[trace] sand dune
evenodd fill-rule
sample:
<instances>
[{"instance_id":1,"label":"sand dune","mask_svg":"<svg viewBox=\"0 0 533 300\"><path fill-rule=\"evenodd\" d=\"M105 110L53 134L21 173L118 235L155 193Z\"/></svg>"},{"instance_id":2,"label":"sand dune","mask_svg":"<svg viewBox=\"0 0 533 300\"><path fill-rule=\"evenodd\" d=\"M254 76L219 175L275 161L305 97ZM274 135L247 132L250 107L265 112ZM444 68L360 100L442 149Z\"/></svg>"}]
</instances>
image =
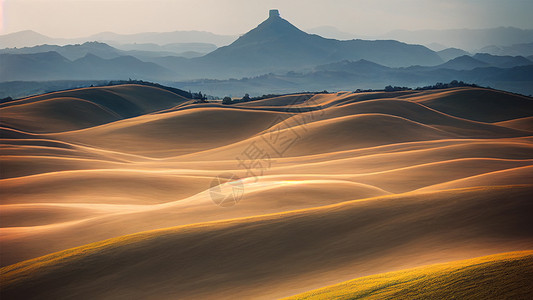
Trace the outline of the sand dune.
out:
<instances>
[{"instance_id":1,"label":"sand dune","mask_svg":"<svg viewBox=\"0 0 533 300\"><path fill-rule=\"evenodd\" d=\"M533 99L489 89L461 88L443 90L359 93L295 94L231 105L197 103L160 88L134 85L78 89L36 96L0 104L0 254L2 299L21 298L247 298L269 299L289 296L368 275L510 251L533 249L533 205L533 132L530 125L533 112ZM235 181L223 183L231 176Z\"/></svg>"}]
</instances>

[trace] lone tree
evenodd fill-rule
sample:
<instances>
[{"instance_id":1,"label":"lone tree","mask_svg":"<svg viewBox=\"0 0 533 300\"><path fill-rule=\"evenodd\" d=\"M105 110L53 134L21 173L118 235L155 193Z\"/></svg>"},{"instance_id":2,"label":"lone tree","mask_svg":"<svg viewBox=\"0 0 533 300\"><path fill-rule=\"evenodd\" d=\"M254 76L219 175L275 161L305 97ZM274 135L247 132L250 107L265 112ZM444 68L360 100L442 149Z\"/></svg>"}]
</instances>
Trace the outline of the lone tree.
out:
<instances>
[{"instance_id":1,"label":"lone tree","mask_svg":"<svg viewBox=\"0 0 533 300\"><path fill-rule=\"evenodd\" d=\"M232 104L232 99L229 97L227 96L223 98L222 103L223 104Z\"/></svg>"}]
</instances>

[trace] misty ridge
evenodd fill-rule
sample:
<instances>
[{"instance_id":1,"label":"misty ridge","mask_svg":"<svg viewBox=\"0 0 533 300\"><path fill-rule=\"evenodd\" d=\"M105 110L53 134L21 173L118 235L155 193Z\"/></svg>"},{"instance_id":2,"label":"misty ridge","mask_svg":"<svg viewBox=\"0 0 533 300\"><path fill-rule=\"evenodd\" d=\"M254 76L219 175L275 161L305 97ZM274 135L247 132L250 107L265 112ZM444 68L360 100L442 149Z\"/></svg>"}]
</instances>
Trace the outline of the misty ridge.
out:
<instances>
[{"instance_id":1,"label":"misty ridge","mask_svg":"<svg viewBox=\"0 0 533 300\"><path fill-rule=\"evenodd\" d=\"M383 36L397 38L384 40L346 39L351 36L328 26L309 30L330 37L346 38L341 40L304 32L282 18L277 10L271 10L267 19L255 28L240 37L216 35L208 32L192 31L161 33L144 33L123 35L106 32L81 39L53 39L29 30L0 37L0 81L4 88L0 97L25 96L32 93L17 82L31 81L42 82L43 90L66 80L86 81L131 79L156 81L185 90L203 91L213 96L241 95L246 92L254 96L270 93L286 93L298 91L377 89L390 85L415 87L458 80L528 95L533 93L533 31L513 28L499 28L482 30L406 31L395 31ZM89 86L80 82L79 86Z\"/></svg>"}]
</instances>

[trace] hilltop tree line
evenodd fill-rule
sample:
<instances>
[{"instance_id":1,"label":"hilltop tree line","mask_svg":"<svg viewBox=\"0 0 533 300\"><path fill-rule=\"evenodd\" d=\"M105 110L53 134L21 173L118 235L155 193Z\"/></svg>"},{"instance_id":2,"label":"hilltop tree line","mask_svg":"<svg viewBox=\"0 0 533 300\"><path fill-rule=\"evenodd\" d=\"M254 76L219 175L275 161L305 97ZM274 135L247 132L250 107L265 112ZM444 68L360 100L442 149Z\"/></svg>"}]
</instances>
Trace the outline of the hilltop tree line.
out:
<instances>
[{"instance_id":1,"label":"hilltop tree line","mask_svg":"<svg viewBox=\"0 0 533 300\"><path fill-rule=\"evenodd\" d=\"M194 103L208 103L208 100L219 100L220 98L197 92L186 91L152 82L140 80L128 79L130 80L118 80L106 82L95 85L91 84L90 86L110 86L128 84L135 84L155 87L166 90L186 98L196 100ZM425 90L431 90L452 88L461 87L480 87L480 86L463 82L463 81L454 80L448 83L443 83L439 82L433 85L413 88L388 85L383 90L365 89L358 89L353 92L355 93L372 92L389 92L414 90L418 91ZM222 104L227 105L238 103L267 99L281 96L299 94L314 94L329 93L325 90L320 92L303 92L284 94L265 94L261 96L252 97L247 93L241 98L232 98L227 96L222 99ZM0 103L9 102L15 100L13 97L7 97L0 99ZM50 92L62 91L60 90L55 90Z\"/></svg>"},{"instance_id":2,"label":"hilltop tree line","mask_svg":"<svg viewBox=\"0 0 533 300\"><path fill-rule=\"evenodd\" d=\"M391 92L399 91L418 90L416 91L424 90L428 90L443 89L461 87L479 87L479 85L466 83L462 81L453 80L449 83L441 83L439 82L433 85L426 86L413 88L405 87L394 86L388 85L383 90L365 89L367 90L359 89L355 90L354 93L371 92L376 92L380 91ZM486 87L489 88L491 87Z\"/></svg>"},{"instance_id":3,"label":"hilltop tree line","mask_svg":"<svg viewBox=\"0 0 533 300\"><path fill-rule=\"evenodd\" d=\"M326 94L329 92L325 90L324 91L316 92L304 92L285 94L265 94L261 96L251 97L247 92L242 98L238 99L232 99L231 97L227 96L223 98L222 103L223 104L229 104L246 102L266 99L278 97L283 96L299 94Z\"/></svg>"}]
</instances>

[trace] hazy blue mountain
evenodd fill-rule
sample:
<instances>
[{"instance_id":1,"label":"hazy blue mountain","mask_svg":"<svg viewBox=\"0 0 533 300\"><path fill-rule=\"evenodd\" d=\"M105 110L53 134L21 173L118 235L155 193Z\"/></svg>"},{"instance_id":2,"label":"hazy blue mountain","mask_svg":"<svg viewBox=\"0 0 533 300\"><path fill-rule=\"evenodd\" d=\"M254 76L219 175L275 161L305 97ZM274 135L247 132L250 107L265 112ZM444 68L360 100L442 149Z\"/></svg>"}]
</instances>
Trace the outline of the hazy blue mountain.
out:
<instances>
[{"instance_id":1,"label":"hazy blue mountain","mask_svg":"<svg viewBox=\"0 0 533 300\"><path fill-rule=\"evenodd\" d=\"M434 42L427 44L422 44L432 50L437 52L440 51L447 49L448 49L448 47L439 43L435 42Z\"/></svg>"},{"instance_id":2,"label":"hazy blue mountain","mask_svg":"<svg viewBox=\"0 0 533 300\"><path fill-rule=\"evenodd\" d=\"M489 63L476 59L468 55L464 55L459 57L458 57L448 61L446 63L433 67L436 69L442 69L463 70L471 70L475 68L486 67L492 66Z\"/></svg>"},{"instance_id":3,"label":"hazy blue mountain","mask_svg":"<svg viewBox=\"0 0 533 300\"><path fill-rule=\"evenodd\" d=\"M174 73L163 67L153 63L140 61L140 60L132 56L122 56L110 59L104 59L88 53L86 56L72 62L75 68L84 73L86 78L90 79L121 78L125 78L125 77L137 79L138 78L149 78L147 79L159 78L159 79L174 75Z\"/></svg>"},{"instance_id":4,"label":"hazy blue mountain","mask_svg":"<svg viewBox=\"0 0 533 300\"><path fill-rule=\"evenodd\" d=\"M111 32L104 32L89 36L85 39L90 40L105 42L112 44L116 44L151 43L160 45L164 45L176 43L206 43L213 44L217 46L221 46L228 45L238 37L230 35L218 35L210 32L200 31L175 31L173 32L151 32L132 34L119 34Z\"/></svg>"},{"instance_id":5,"label":"hazy blue mountain","mask_svg":"<svg viewBox=\"0 0 533 300\"><path fill-rule=\"evenodd\" d=\"M73 80L88 79L95 80L132 78L133 79L156 79L175 78L175 73L159 65L149 62L144 62L132 56L124 56L108 59L101 58L92 54L88 54L82 58L72 61L62 56L56 52L53 51L49 52L30 54L0 54L0 81L33 80L54 80L69 79Z\"/></svg>"},{"instance_id":6,"label":"hazy blue mountain","mask_svg":"<svg viewBox=\"0 0 533 300\"><path fill-rule=\"evenodd\" d=\"M104 43L92 42L88 42L83 44L67 45L63 46L43 44L38 46L19 48L0 49L0 53L19 54L31 54L49 52L57 52L62 56L70 60L74 60L83 57L88 54L93 54L103 58L111 59L125 54L123 52Z\"/></svg>"},{"instance_id":7,"label":"hazy blue mountain","mask_svg":"<svg viewBox=\"0 0 533 300\"><path fill-rule=\"evenodd\" d=\"M115 58L122 56L133 56L144 61L150 60L157 57L174 56L180 56L189 58L202 56L206 53L201 53L189 51L178 53L172 51L156 50L154 49L163 49L168 48L170 49L174 46L170 45L167 47L162 47L155 45L157 47L141 47L139 48L151 49L155 50L145 50L139 49L135 50L133 46L131 50L121 50L100 42L85 42L87 43L61 46L55 45L41 45L32 47L0 49L0 53L19 54L30 54L48 52L52 51L56 52L70 60L75 60L83 57L88 54L92 54L102 58L108 59ZM212 49L212 47L217 48L211 44L202 44L195 47L192 45L189 46L185 45L180 48L176 45L174 49L182 49L180 50L192 49ZM210 45L213 47L207 46L204 45Z\"/></svg>"},{"instance_id":8,"label":"hazy blue mountain","mask_svg":"<svg viewBox=\"0 0 533 300\"><path fill-rule=\"evenodd\" d=\"M499 56L493 55L486 53L478 53L473 56L473 58L478 60L489 64L496 67L507 68L512 68L512 67L529 65L533 64L533 61L530 60L522 56Z\"/></svg>"},{"instance_id":9,"label":"hazy blue mountain","mask_svg":"<svg viewBox=\"0 0 533 300\"><path fill-rule=\"evenodd\" d=\"M45 80L63 78L61 79L69 78L68 76L71 71L71 61L70 61L56 52L51 51L49 52L30 54L0 54L0 65L2 66L0 69L0 81L29 80Z\"/></svg>"},{"instance_id":10,"label":"hazy blue mountain","mask_svg":"<svg viewBox=\"0 0 533 300\"><path fill-rule=\"evenodd\" d=\"M455 58L466 55L471 55L470 53L461 49L455 48L448 48L437 52L440 57L445 61L448 61Z\"/></svg>"},{"instance_id":11,"label":"hazy blue mountain","mask_svg":"<svg viewBox=\"0 0 533 300\"><path fill-rule=\"evenodd\" d=\"M164 52L169 52L173 53L178 56L184 53L193 53L206 54L213 51L217 48L216 45L209 43L174 43L170 44L160 45L153 43L135 43L131 44L112 44L115 48L126 51L141 51Z\"/></svg>"},{"instance_id":12,"label":"hazy blue mountain","mask_svg":"<svg viewBox=\"0 0 533 300\"><path fill-rule=\"evenodd\" d=\"M456 80L472 83L527 95L533 94L533 65L510 68L484 67L467 70L458 70L427 67L391 68L362 60L360 61L343 61L319 66L308 72L289 72L282 74L267 74L250 78L244 78L240 80L205 80L185 81L173 83L167 83L176 87L187 90L200 90L212 95L225 96L225 95L238 96L246 92L253 96L271 93L286 93L302 91L319 91L326 90L331 91L365 89L382 89L388 85L414 87L432 85L438 82L448 82Z\"/></svg>"},{"instance_id":13,"label":"hazy blue mountain","mask_svg":"<svg viewBox=\"0 0 533 300\"><path fill-rule=\"evenodd\" d=\"M525 43L515 44L508 46L497 46L493 45L484 47L477 51L477 52L503 56L529 56L533 55L533 42Z\"/></svg>"},{"instance_id":14,"label":"hazy blue mountain","mask_svg":"<svg viewBox=\"0 0 533 300\"><path fill-rule=\"evenodd\" d=\"M340 40L350 40L356 38L356 35L350 33L344 32L333 26L321 26L313 28L312 28L305 30L307 32L311 34L315 34L321 36L325 38L328 38Z\"/></svg>"},{"instance_id":15,"label":"hazy blue mountain","mask_svg":"<svg viewBox=\"0 0 533 300\"><path fill-rule=\"evenodd\" d=\"M0 35L0 48L27 47L31 47L36 45L51 44L61 44L66 41L63 39L57 39L53 38L43 35L31 30L26 30L22 31L9 34Z\"/></svg>"},{"instance_id":16,"label":"hazy blue mountain","mask_svg":"<svg viewBox=\"0 0 533 300\"><path fill-rule=\"evenodd\" d=\"M291 93L301 91L316 91L327 90L331 91L365 89L383 89L386 85L415 87L435 84L437 82L450 82L454 79L527 95L533 94L533 65L521 66L510 68L484 67L471 70L457 70L428 67L391 68L363 60L359 61L344 61L318 66L307 72L289 72L281 74L266 74L250 78L223 80L204 79L175 82L166 78L158 79L160 83L186 90L191 90L223 97L228 95L242 97L245 92L253 96L274 93ZM0 93L5 97L10 96L15 97L28 94L89 85L98 82L88 80L84 81L8 82L0 83ZM56 68L64 58L56 54L48 58ZM90 56L82 60L89 64L100 64L102 60ZM4 76L0 68L0 79ZM1 54L0 63L3 63Z\"/></svg>"},{"instance_id":17,"label":"hazy blue mountain","mask_svg":"<svg viewBox=\"0 0 533 300\"><path fill-rule=\"evenodd\" d=\"M356 72L369 73L373 73L387 71L391 68L378 64L362 59L363 60L356 61L342 60L344 61L329 64L325 65L316 66L315 70L320 71L337 71L344 72L347 70L355 70Z\"/></svg>"},{"instance_id":18,"label":"hazy blue mountain","mask_svg":"<svg viewBox=\"0 0 533 300\"><path fill-rule=\"evenodd\" d=\"M353 60L364 59L389 66L434 65L443 62L437 54L425 47L418 45L411 45L394 41L383 40L379 41L355 40L343 41L328 39L315 35L307 34L294 26L276 13L271 13L269 18L228 46L223 47L195 60L202 66L221 70L226 74L232 74L245 76L276 71L285 71L309 68L316 65L348 59Z\"/></svg>"},{"instance_id":19,"label":"hazy blue mountain","mask_svg":"<svg viewBox=\"0 0 533 300\"><path fill-rule=\"evenodd\" d=\"M31 47L45 44L56 45L79 44L92 41L96 41L103 42L114 45L125 44L132 44L136 43L140 44L151 43L159 45L164 45L178 43L206 43L221 46L227 45L235 40L238 36L226 35L219 35L208 32L200 31L185 31L163 32L152 32L132 34L120 34L109 32L100 33L86 37L70 38L55 38L46 36L31 30L27 30L8 34L0 35L0 49L4 48L23 47Z\"/></svg>"},{"instance_id":20,"label":"hazy blue mountain","mask_svg":"<svg viewBox=\"0 0 533 300\"><path fill-rule=\"evenodd\" d=\"M462 29L440 30L418 30L414 31L402 30L393 31L381 36L381 38L389 38L409 43L424 44L439 43L447 46L466 50L472 52L487 52L478 50L482 48L491 45L509 46L526 42L528 43L533 42L533 30L529 29L520 29L512 27L497 27L499 28L481 29ZM523 54L510 54L506 53L505 55L525 55ZM493 54L504 54L502 53L490 53Z\"/></svg>"}]
</instances>

